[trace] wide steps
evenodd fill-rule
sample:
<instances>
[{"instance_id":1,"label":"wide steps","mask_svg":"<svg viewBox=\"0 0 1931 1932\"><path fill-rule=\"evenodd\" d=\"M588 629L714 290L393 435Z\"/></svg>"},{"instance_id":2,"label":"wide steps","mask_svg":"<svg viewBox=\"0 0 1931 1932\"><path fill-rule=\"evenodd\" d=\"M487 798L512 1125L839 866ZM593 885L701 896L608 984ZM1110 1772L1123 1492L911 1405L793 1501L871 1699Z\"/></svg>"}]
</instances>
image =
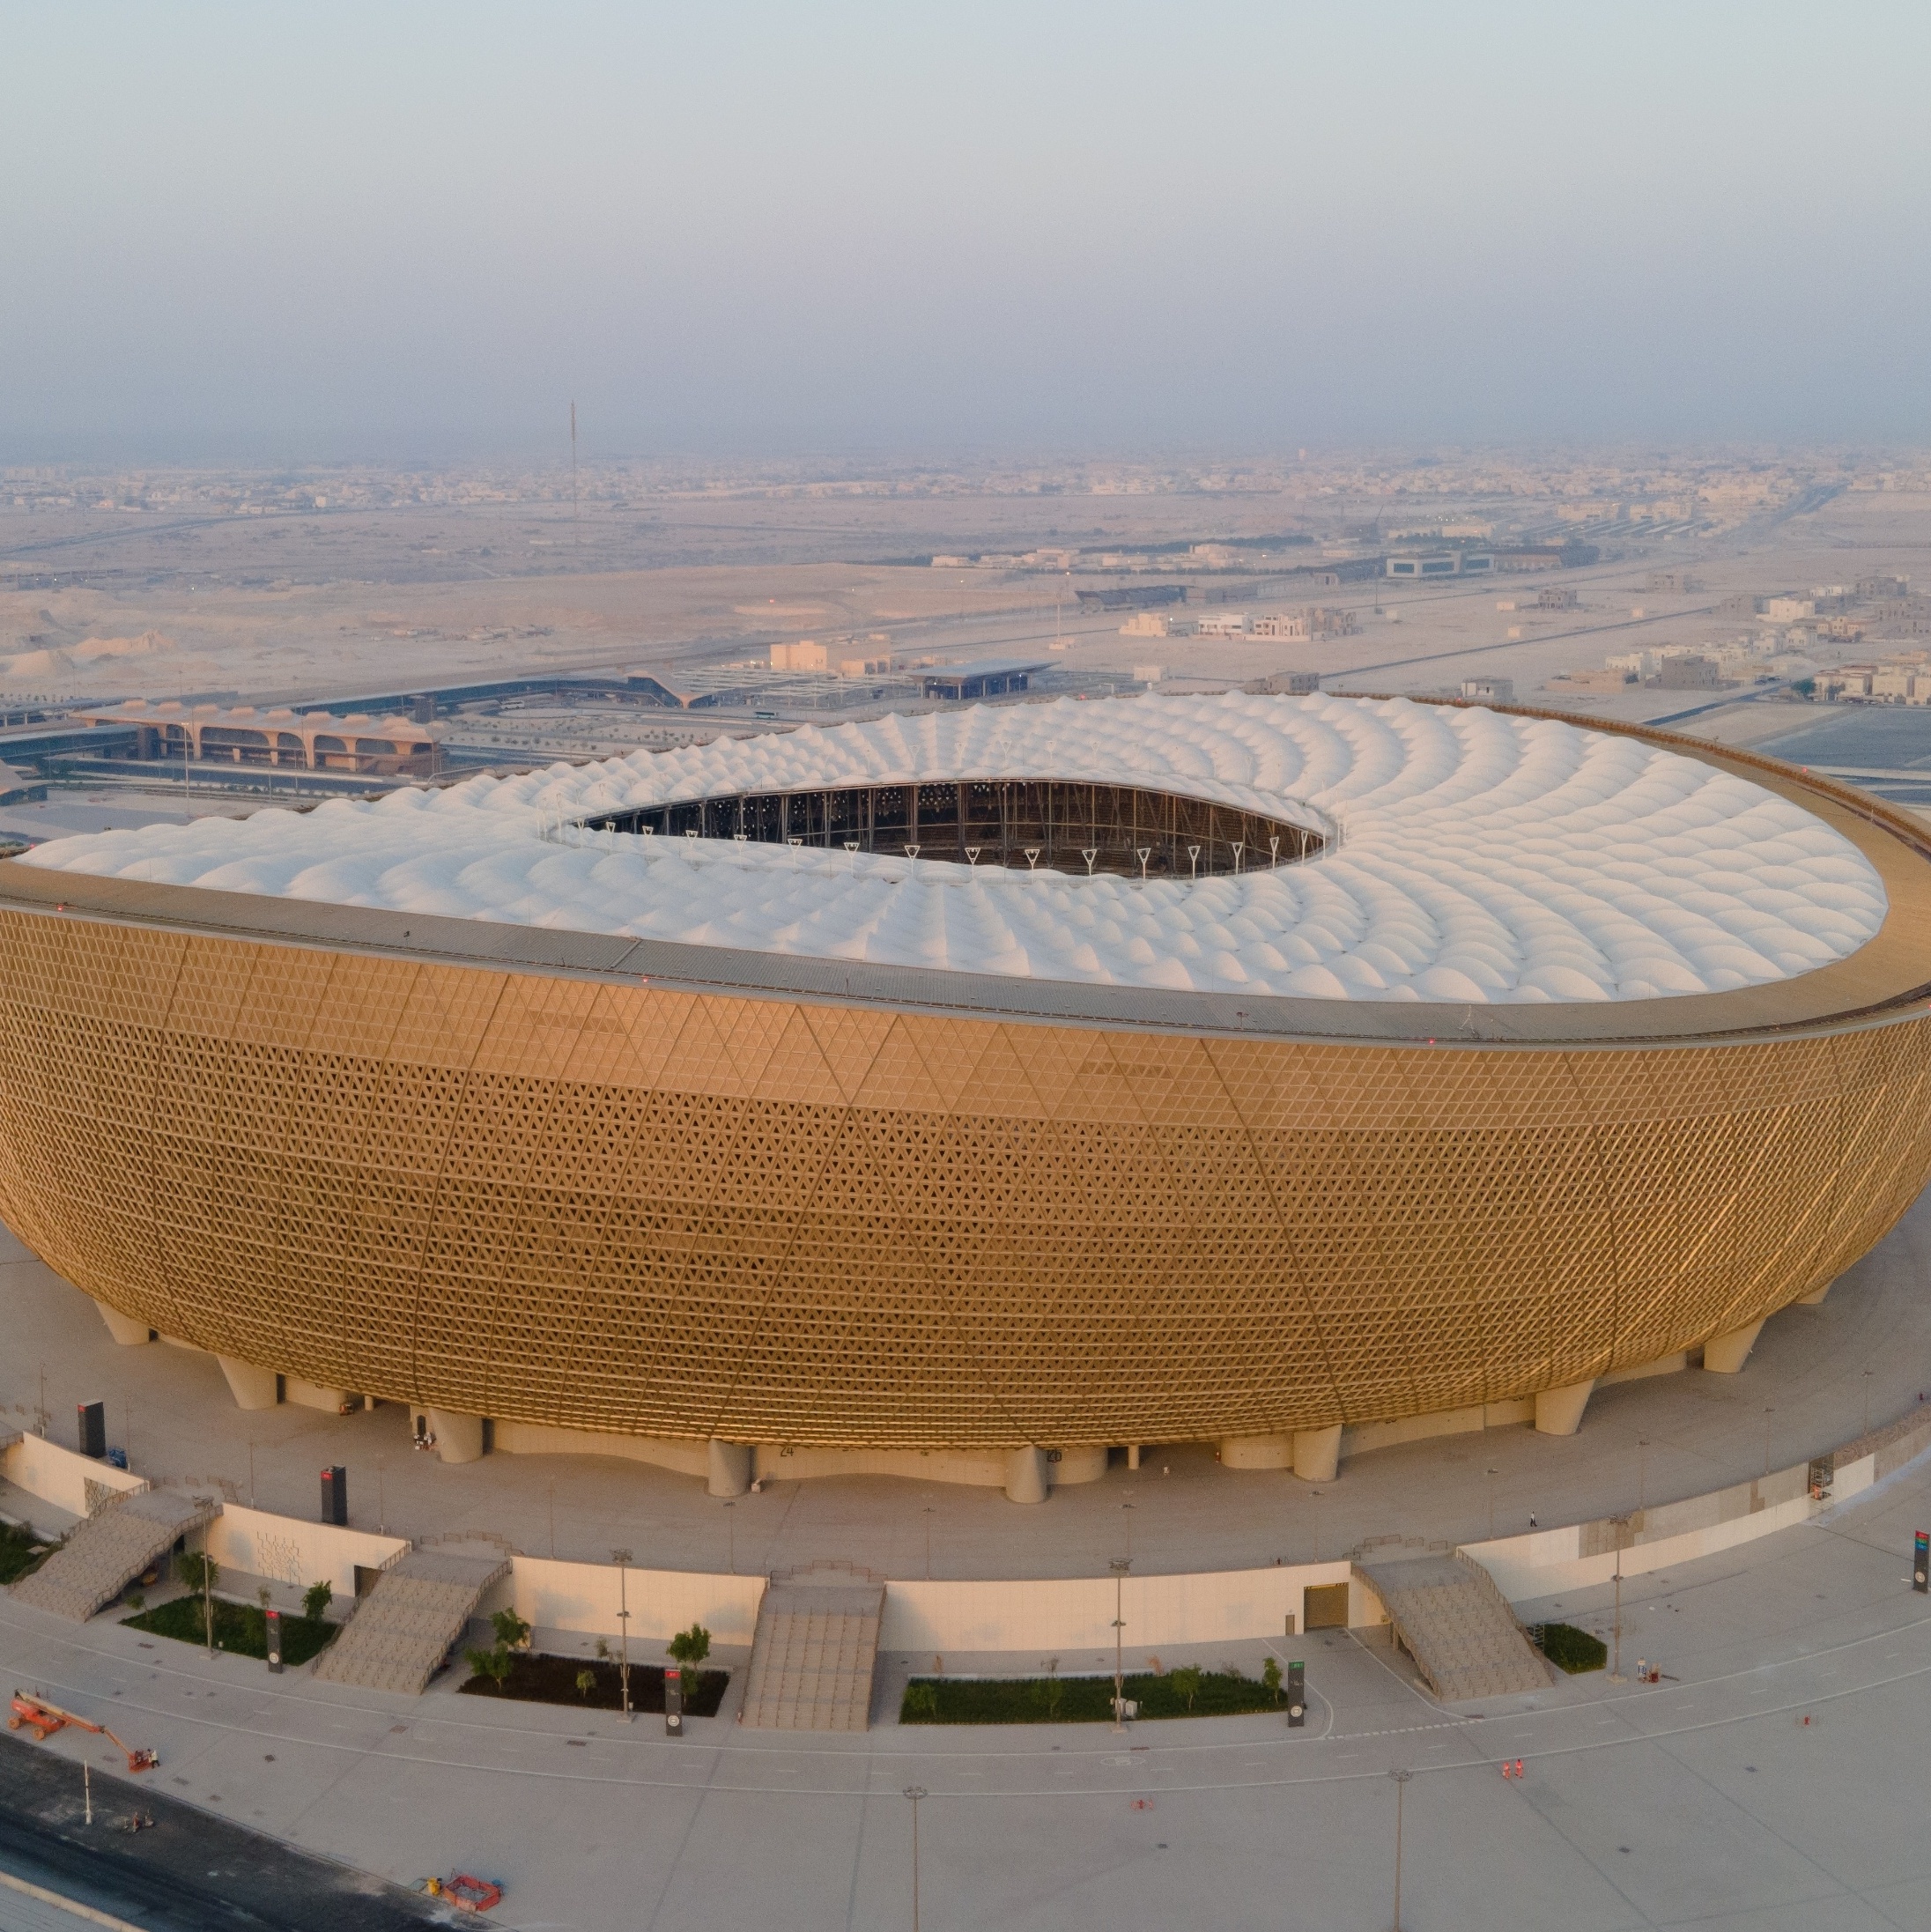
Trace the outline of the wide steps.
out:
<instances>
[{"instance_id":1,"label":"wide steps","mask_svg":"<svg viewBox=\"0 0 1931 1932\"><path fill-rule=\"evenodd\" d=\"M314 1667L317 1680L418 1696L455 1645L460 1641L482 1595L510 1569L508 1557L465 1555L437 1551L414 1551L404 1555L385 1572Z\"/></svg>"},{"instance_id":2,"label":"wide steps","mask_svg":"<svg viewBox=\"0 0 1931 1932\"><path fill-rule=\"evenodd\" d=\"M1550 1682L1547 1665L1528 1640L1492 1578L1478 1566L1453 1556L1431 1556L1357 1564L1387 1608L1397 1638L1439 1699L1452 1703L1545 1689Z\"/></svg>"},{"instance_id":3,"label":"wide steps","mask_svg":"<svg viewBox=\"0 0 1931 1932\"><path fill-rule=\"evenodd\" d=\"M742 1723L760 1728L861 1732L867 1728L884 1593L883 1581L845 1566L825 1565L773 1578L761 1602L748 1675Z\"/></svg>"},{"instance_id":4,"label":"wide steps","mask_svg":"<svg viewBox=\"0 0 1931 1932\"><path fill-rule=\"evenodd\" d=\"M179 1538L197 1529L221 1513L219 1502L202 1502L175 1491L150 1489L118 1494L75 1527L65 1542L33 1573L11 1587L18 1602L83 1623L120 1594L128 1583L165 1558Z\"/></svg>"}]
</instances>

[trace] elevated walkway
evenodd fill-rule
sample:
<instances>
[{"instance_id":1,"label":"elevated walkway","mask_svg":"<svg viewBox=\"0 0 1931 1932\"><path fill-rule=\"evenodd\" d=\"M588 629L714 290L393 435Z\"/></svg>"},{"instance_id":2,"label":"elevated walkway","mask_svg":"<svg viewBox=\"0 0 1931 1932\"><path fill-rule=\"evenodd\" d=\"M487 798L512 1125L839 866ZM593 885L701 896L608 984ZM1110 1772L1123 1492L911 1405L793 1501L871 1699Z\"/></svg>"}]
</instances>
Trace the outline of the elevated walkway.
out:
<instances>
[{"instance_id":1,"label":"elevated walkway","mask_svg":"<svg viewBox=\"0 0 1931 1932\"><path fill-rule=\"evenodd\" d=\"M218 1501L203 1503L178 1491L149 1489L116 1494L79 1523L36 1572L11 1587L17 1600L82 1623L120 1594L128 1583L166 1557L179 1538L205 1525L222 1511Z\"/></svg>"},{"instance_id":2,"label":"elevated walkway","mask_svg":"<svg viewBox=\"0 0 1931 1932\"><path fill-rule=\"evenodd\" d=\"M867 1728L884 1594L884 1582L871 1573L842 1564L820 1564L774 1574L759 1607L741 1722L757 1728L824 1731L864 1731Z\"/></svg>"},{"instance_id":3,"label":"elevated walkway","mask_svg":"<svg viewBox=\"0 0 1931 1932\"><path fill-rule=\"evenodd\" d=\"M1546 1689L1550 1681L1548 1667L1528 1640L1495 1581L1477 1566L1454 1554L1409 1554L1397 1548L1384 1556L1356 1560L1355 1568L1373 1588L1389 1615L1396 1638L1438 1699L1450 1703Z\"/></svg>"},{"instance_id":4,"label":"elevated walkway","mask_svg":"<svg viewBox=\"0 0 1931 1932\"><path fill-rule=\"evenodd\" d=\"M461 1640L483 1594L510 1569L510 1557L500 1554L461 1554L441 1550L415 1550L402 1556L381 1575L374 1587L314 1665L314 1675L319 1681L418 1696L450 1651Z\"/></svg>"}]
</instances>

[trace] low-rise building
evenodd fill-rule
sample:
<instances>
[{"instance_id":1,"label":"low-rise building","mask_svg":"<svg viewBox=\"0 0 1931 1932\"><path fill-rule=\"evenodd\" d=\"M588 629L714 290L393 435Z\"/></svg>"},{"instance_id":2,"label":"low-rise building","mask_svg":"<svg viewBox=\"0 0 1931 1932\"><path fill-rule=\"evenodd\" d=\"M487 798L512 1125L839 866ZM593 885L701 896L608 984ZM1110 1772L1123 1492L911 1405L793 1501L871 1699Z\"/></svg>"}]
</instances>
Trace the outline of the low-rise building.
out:
<instances>
[{"instance_id":1,"label":"low-rise building","mask_svg":"<svg viewBox=\"0 0 1931 1932\"><path fill-rule=\"evenodd\" d=\"M1261 614L1254 619L1251 633L1255 637L1292 641L1306 641L1309 636L1308 621L1306 613L1276 612Z\"/></svg>"}]
</instances>

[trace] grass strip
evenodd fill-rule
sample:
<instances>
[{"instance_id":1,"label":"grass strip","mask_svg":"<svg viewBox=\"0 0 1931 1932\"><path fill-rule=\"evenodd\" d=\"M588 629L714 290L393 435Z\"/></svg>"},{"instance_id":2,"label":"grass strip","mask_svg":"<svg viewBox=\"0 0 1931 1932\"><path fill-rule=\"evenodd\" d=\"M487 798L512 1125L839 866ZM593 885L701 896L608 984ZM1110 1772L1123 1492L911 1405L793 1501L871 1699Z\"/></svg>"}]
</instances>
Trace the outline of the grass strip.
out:
<instances>
[{"instance_id":1,"label":"grass strip","mask_svg":"<svg viewBox=\"0 0 1931 1932\"><path fill-rule=\"evenodd\" d=\"M902 1724L1003 1725L1112 1721L1113 1678L1080 1677L987 1680L914 1677L900 1705ZM1140 1720L1158 1720L1285 1711L1284 1698L1259 1682L1232 1671L1194 1673L1184 1669L1161 1674L1128 1674L1124 1680L1123 1697L1137 1704Z\"/></svg>"},{"instance_id":2,"label":"grass strip","mask_svg":"<svg viewBox=\"0 0 1931 1932\"><path fill-rule=\"evenodd\" d=\"M263 1660L267 1657L266 1618L260 1606L213 1598L214 1637L218 1649ZM205 1646L206 1633L203 1601L199 1595L183 1595L122 1620L125 1626L181 1641ZM337 1626L329 1622L285 1615L280 1621L284 1664L296 1668L316 1655L334 1638Z\"/></svg>"}]
</instances>

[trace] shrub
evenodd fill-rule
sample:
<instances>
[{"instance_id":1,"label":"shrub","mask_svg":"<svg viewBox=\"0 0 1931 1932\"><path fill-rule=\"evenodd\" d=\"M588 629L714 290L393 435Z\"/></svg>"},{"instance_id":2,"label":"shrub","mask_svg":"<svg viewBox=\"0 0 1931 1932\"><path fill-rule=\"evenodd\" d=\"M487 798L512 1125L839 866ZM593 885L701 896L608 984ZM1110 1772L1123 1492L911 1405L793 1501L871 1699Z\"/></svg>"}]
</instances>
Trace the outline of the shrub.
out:
<instances>
[{"instance_id":1,"label":"shrub","mask_svg":"<svg viewBox=\"0 0 1931 1932\"><path fill-rule=\"evenodd\" d=\"M1261 1684L1278 1700L1281 1692L1283 1676L1279 1662L1270 1654L1263 1664L1261 1675Z\"/></svg>"},{"instance_id":2,"label":"shrub","mask_svg":"<svg viewBox=\"0 0 1931 1932\"><path fill-rule=\"evenodd\" d=\"M528 1647L531 1635L531 1626L519 1617L513 1608L505 1608L492 1614L491 1622L499 1646L507 1649L519 1649Z\"/></svg>"},{"instance_id":3,"label":"shrub","mask_svg":"<svg viewBox=\"0 0 1931 1932\"><path fill-rule=\"evenodd\" d=\"M312 1584L303 1593L303 1615L311 1622L321 1621L333 1599L332 1586L324 1580Z\"/></svg>"},{"instance_id":4,"label":"shrub","mask_svg":"<svg viewBox=\"0 0 1931 1932\"><path fill-rule=\"evenodd\" d=\"M473 1648L465 1651L465 1659L474 1677L492 1680L500 1694L511 1672L512 1663L511 1653L507 1646L499 1642L490 1649Z\"/></svg>"},{"instance_id":5,"label":"shrub","mask_svg":"<svg viewBox=\"0 0 1931 1932\"><path fill-rule=\"evenodd\" d=\"M587 1700L596 1686L596 1674L593 1669L585 1668L579 1670L574 1680L580 1696Z\"/></svg>"},{"instance_id":6,"label":"shrub","mask_svg":"<svg viewBox=\"0 0 1931 1932\"><path fill-rule=\"evenodd\" d=\"M1602 1669L1608 1662L1608 1648L1602 1640L1575 1626L1564 1623L1550 1623L1535 1627L1530 1636L1550 1662L1567 1674L1579 1674Z\"/></svg>"},{"instance_id":7,"label":"shrub","mask_svg":"<svg viewBox=\"0 0 1931 1932\"><path fill-rule=\"evenodd\" d=\"M711 1644L710 1633L699 1623L694 1622L690 1629L675 1633L667 1647L670 1656L685 1669L693 1669L701 1665L709 1654Z\"/></svg>"},{"instance_id":8,"label":"shrub","mask_svg":"<svg viewBox=\"0 0 1931 1932\"><path fill-rule=\"evenodd\" d=\"M1185 1700L1187 1710L1191 1712L1202 1684L1203 1672L1198 1665L1176 1667L1167 1674L1173 1691Z\"/></svg>"},{"instance_id":9,"label":"shrub","mask_svg":"<svg viewBox=\"0 0 1931 1932\"><path fill-rule=\"evenodd\" d=\"M929 1682L916 1682L908 1685L902 1704L900 1716L901 1722L918 1721L936 1721L939 1713L939 1704L936 1686Z\"/></svg>"}]
</instances>

